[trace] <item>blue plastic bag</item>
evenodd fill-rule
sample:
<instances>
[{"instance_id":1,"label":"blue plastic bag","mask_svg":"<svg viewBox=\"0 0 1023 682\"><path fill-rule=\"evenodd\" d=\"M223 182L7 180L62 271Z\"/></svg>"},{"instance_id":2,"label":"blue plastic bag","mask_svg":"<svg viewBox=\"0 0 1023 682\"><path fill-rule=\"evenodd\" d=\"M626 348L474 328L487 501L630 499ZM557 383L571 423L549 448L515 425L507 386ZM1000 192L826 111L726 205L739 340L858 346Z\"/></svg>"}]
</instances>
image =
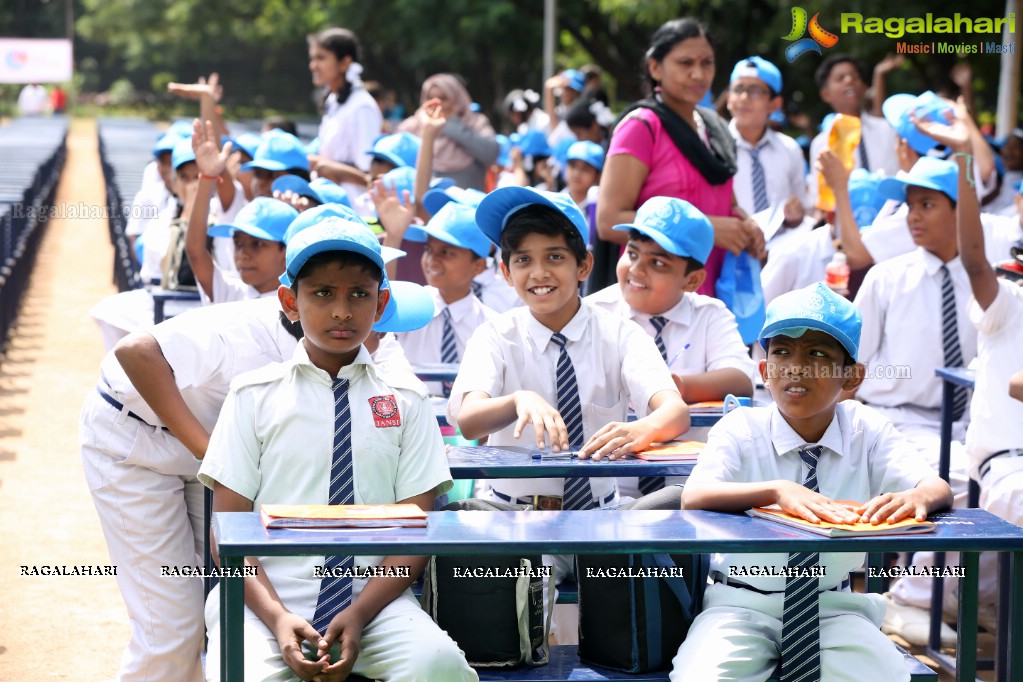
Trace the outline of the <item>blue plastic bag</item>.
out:
<instances>
[{"instance_id":1,"label":"blue plastic bag","mask_svg":"<svg viewBox=\"0 0 1023 682\"><path fill-rule=\"evenodd\" d=\"M765 321L765 304L761 285L760 262L743 250L738 256L726 252L719 277L716 283L716 295L734 315L744 344L749 345L756 341Z\"/></svg>"}]
</instances>

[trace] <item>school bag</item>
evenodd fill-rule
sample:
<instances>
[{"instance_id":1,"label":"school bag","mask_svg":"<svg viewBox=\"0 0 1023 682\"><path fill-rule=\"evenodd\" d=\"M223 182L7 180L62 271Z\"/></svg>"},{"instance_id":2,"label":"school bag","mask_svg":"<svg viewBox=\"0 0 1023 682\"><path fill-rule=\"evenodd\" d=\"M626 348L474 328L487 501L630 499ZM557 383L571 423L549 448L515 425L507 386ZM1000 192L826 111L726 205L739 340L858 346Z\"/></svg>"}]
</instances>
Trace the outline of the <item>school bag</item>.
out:
<instances>
[{"instance_id":1,"label":"school bag","mask_svg":"<svg viewBox=\"0 0 1023 682\"><path fill-rule=\"evenodd\" d=\"M733 314L744 344L749 345L756 341L765 321L765 304L761 282L761 270L759 261L743 250L737 257L730 252L726 252L715 287L717 296Z\"/></svg>"},{"instance_id":2,"label":"school bag","mask_svg":"<svg viewBox=\"0 0 1023 682\"><path fill-rule=\"evenodd\" d=\"M185 250L185 241L188 222L187 218L181 217L173 220L170 225L170 234L167 251L164 257L161 285L163 289L171 291L198 291L198 286Z\"/></svg>"},{"instance_id":3,"label":"school bag","mask_svg":"<svg viewBox=\"0 0 1023 682\"><path fill-rule=\"evenodd\" d=\"M694 619L701 609L709 572L709 556L705 554L670 555L666 554L603 554L576 556L576 577L578 585L579 625L579 657L584 662L630 673L643 673L669 668ZM621 577L631 575L638 576L645 572L648 577Z\"/></svg>"},{"instance_id":4,"label":"school bag","mask_svg":"<svg viewBox=\"0 0 1023 682\"><path fill-rule=\"evenodd\" d=\"M522 664L533 666L546 664L549 658L548 639L550 628L550 613L544 619L543 594L546 585L552 612L554 603L553 578L544 578L541 554L525 556L482 555L474 556L432 556L425 571L421 605L434 620L457 644L473 667L510 667ZM444 506L442 511L520 511L529 509L529 505L515 505L480 499L463 499Z\"/></svg>"}]
</instances>

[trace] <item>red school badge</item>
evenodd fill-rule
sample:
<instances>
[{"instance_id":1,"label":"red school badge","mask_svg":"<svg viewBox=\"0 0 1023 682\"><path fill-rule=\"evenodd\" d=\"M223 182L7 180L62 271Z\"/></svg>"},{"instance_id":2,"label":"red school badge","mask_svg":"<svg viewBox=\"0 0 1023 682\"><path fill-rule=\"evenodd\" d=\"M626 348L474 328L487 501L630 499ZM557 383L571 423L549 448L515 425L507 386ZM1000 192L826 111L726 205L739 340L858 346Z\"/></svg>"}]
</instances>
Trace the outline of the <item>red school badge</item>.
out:
<instances>
[{"instance_id":1,"label":"red school badge","mask_svg":"<svg viewBox=\"0 0 1023 682\"><path fill-rule=\"evenodd\" d=\"M373 415L375 426L379 428L395 427L401 425L401 419L398 407L395 399L393 395L371 397L368 401L370 404Z\"/></svg>"}]
</instances>

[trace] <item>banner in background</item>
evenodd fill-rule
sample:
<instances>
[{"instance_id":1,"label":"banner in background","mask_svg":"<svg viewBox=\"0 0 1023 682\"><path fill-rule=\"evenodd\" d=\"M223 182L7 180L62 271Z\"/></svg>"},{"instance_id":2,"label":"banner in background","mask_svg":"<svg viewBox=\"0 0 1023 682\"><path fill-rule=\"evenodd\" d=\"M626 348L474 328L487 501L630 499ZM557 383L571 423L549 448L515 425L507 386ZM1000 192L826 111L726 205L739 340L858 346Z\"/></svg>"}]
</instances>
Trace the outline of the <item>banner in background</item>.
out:
<instances>
[{"instance_id":1,"label":"banner in background","mask_svg":"<svg viewBox=\"0 0 1023 682\"><path fill-rule=\"evenodd\" d=\"M72 77L73 64L72 43L66 39L38 39L6 38L0 37L0 83L37 83L44 84L70 81Z\"/></svg>"}]
</instances>

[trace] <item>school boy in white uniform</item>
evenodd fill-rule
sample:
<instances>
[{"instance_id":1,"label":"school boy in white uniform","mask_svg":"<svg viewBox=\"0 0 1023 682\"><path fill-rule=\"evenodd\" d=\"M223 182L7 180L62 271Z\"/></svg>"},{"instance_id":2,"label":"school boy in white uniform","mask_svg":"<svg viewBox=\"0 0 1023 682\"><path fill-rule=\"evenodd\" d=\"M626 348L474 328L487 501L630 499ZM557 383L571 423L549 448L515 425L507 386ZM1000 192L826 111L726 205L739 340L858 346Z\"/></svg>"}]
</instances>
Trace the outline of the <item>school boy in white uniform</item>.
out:
<instances>
[{"instance_id":1,"label":"school boy in white uniform","mask_svg":"<svg viewBox=\"0 0 1023 682\"><path fill-rule=\"evenodd\" d=\"M407 240L427 242L422 259L423 271L435 304L435 317L424 328L396 336L412 365L434 364L444 362L457 363L463 357L467 343L474 331L488 321L498 317L497 313L482 303L473 292L473 279L485 268L491 243L476 225L474 207L452 201L447 203L434 214L424 227L410 227L406 235ZM443 395L446 389L440 381L427 383L431 395ZM445 345L445 328L452 330L451 345Z\"/></svg>"},{"instance_id":2,"label":"school boy in white uniform","mask_svg":"<svg viewBox=\"0 0 1023 682\"><path fill-rule=\"evenodd\" d=\"M775 403L768 407L741 408L725 416L712 430L709 441L682 494L683 508L735 512L772 504L808 520L885 522L914 517L921 521L929 512L951 505L951 489L881 414L854 401L840 402L843 392L856 388L865 368L856 362L860 328L860 317L853 305L820 283L779 297L768 308L760 343L768 355L758 366ZM698 615L673 662L671 681L706 680L761 681L771 677L781 659L783 678L842 681L870 679L890 681L909 680L897 649L879 630L885 607L880 595L855 594L848 591L848 572L862 565L864 554L821 553L815 566L824 570L817 583L819 643L811 633L804 641L818 662L780 655L789 645L783 633L782 613L785 606L786 576L729 576L732 568L770 567L780 572L790 564L788 554L714 554L710 559L714 584L707 588L703 611ZM864 504L854 511L833 500L855 500Z\"/></svg>"},{"instance_id":3,"label":"school boy in white uniform","mask_svg":"<svg viewBox=\"0 0 1023 682\"><path fill-rule=\"evenodd\" d=\"M388 301L388 286L378 240L365 226L334 217L299 233L289 243L280 301L290 321L301 323L304 337L291 358L235 380L198 475L213 490L215 511L253 510L266 503L326 504L334 499L334 470L350 470L350 504L412 503L432 510L434 497L452 486L435 417L421 382L379 371L362 345ZM457 646L421 608L408 587L425 565L426 557L355 557L354 567L387 566L408 571L408 577L351 578L350 601L339 597L320 623L321 578L315 574L325 557L251 557L247 562L260 568L257 577L246 577L246 680L281 680L353 673L388 681L437 680L478 680ZM206 615L210 638L206 679L219 680L219 594L214 590L207 601ZM308 639L318 645L303 655L303 642ZM337 461L346 446L349 454Z\"/></svg>"},{"instance_id":4,"label":"school boy in white uniform","mask_svg":"<svg viewBox=\"0 0 1023 682\"><path fill-rule=\"evenodd\" d=\"M477 210L477 223L489 239L501 247L503 272L527 307L513 309L481 327L469 341L448 405L448 415L468 439L489 435L491 445L518 445L564 451L582 447L582 456L614 457L678 435L688 429L688 412L652 339L638 325L581 301L577 290L592 268L592 255L586 251L588 225L575 203L567 195L509 186L490 193ZM566 479L491 480L492 499L517 502L524 499L543 508L561 508ZM559 339L573 368L581 414L581 432L570 433L558 408ZM614 479L590 478L586 506L607 507L619 502ZM625 424L630 403L641 419Z\"/></svg>"}]
</instances>

